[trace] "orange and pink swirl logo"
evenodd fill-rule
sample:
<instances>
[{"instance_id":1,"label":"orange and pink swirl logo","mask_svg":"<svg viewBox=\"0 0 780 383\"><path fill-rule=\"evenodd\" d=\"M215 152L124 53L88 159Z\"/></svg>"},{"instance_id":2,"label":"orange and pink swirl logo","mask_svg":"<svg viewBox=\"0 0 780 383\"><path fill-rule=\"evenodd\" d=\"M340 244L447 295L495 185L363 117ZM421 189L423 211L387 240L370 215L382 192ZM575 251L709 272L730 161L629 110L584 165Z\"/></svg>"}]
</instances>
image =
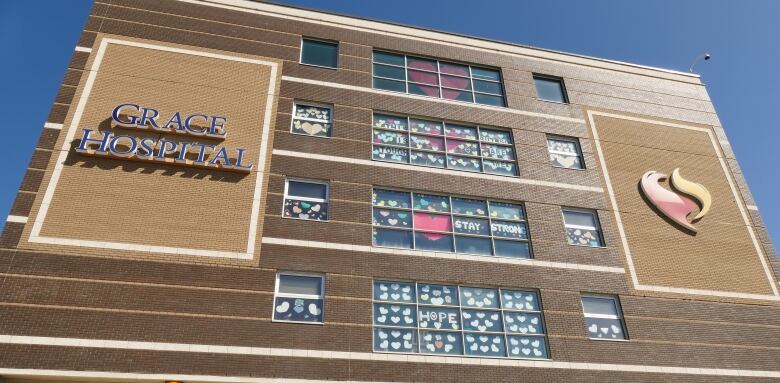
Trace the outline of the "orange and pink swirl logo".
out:
<instances>
[{"instance_id":1,"label":"orange and pink swirl logo","mask_svg":"<svg viewBox=\"0 0 780 383\"><path fill-rule=\"evenodd\" d=\"M642 176L640 183L641 190L650 202L664 215L676 223L689 230L695 232L698 230L692 224L707 214L712 204L712 199L708 190L701 184L687 180L680 175L679 168L675 168L670 176L654 171L649 171ZM668 190L658 183L668 177L673 191ZM692 217L688 217L698 208L698 213Z\"/></svg>"}]
</instances>

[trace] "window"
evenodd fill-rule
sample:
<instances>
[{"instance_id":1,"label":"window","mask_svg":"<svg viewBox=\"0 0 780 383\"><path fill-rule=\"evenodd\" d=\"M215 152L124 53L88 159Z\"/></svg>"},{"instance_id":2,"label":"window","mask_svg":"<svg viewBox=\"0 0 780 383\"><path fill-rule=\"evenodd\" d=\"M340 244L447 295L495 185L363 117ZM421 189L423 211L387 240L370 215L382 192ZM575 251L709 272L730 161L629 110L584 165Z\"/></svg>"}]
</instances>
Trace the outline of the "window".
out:
<instances>
[{"instance_id":1,"label":"window","mask_svg":"<svg viewBox=\"0 0 780 383\"><path fill-rule=\"evenodd\" d=\"M522 358L549 359L545 327L538 292L528 291L389 281L374 281L373 299L374 351L387 352Z\"/></svg>"},{"instance_id":2,"label":"window","mask_svg":"<svg viewBox=\"0 0 780 383\"><path fill-rule=\"evenodd\" d=\"M567 240L570 245L578 245L595 247L599 247L603 246L600 227L596 213L593 211L583 210L563 209L563 213Z\"/></svg>"},{"instance_id":3,"label":"window","mask_svg":"<svg viewBox=\"0 0 780 383\"><path fill-rule=\"evenodd\" d=\"M517 176L518 173L512 135L510 131L475 126L471 126L405 117L400 117L375 113L373 117L372 160L408 163L416 165L509 176Z\"/></svg>"},{"instance_id":4,"label":"window","mask_svg":"<svg viewBox=\"0 0 780 383\"><path fill-rule=\"evenodd\" d=\"M380 189L374 189L372 201L373 207L373 245L380 247L406 248L433 251L519 258L531 258L531 251L523 206L519 204L502 202Z\"/></svg>"},{"instance_id":5,"label":"window","mask_svg":"<svg viewBox=\"0 0 780 383\"><path fill-rule=\"evenodd\" d=\"M276 277L276 283L274 305L273 320L277 321L311 323L323 323L324 293L324 277L319 275L302 274L294 273L279 273Z\"/></svg>"},{"instance_id":6,"label":"window","mask_svg":"<svg viewBox=\"0 0 780 383\"><path fill-rule=\"evenodd\" d=\"M300 102L295 102L293 106L293 111L291 133L323 137L330 137L332 125L332 107L319 104Z\"/></svg>"},{"instance_id":7,"label":"window","mask_svg":"<svg viewBox=\"0 0 780 383\"><path fill-rule=\"evenodd\" d=\"M550 160L553 166L572 169L584 169L584 163L578 140L575 138L559 137L547 136L547 143Z\"/></svg>"},{"instance_id":8,"label":"window","mask_svg":"<svg viewBox=\"0 0 780 383\"><path fill-rule=\"evenodd\" d=\"M596 295L584 295L581 298L588 337L592 339L613 340L626 340L627 337L620 307L617 297Z\"/></svg>"},{"instance_id":9,"label":"window","mask_svg":"<svg viewBox=\"0 0 780 383\"><path fill-rule=\"evenodd\" d=\"M287 179L285 187L283 217L290 218L323 221L328 221L328 184L320 182Z\"/></svg>"},{"instance_id":10,"label":"window","mask_svg":"<svg viewBox=\"0 0 780 383\"><path fill-rule=\"evenodd\" d=\"M338 52L338 44L336 43L309 39L303 38L302 42L300 62L304 64L330 68L337 68Z\"/></svg>"},{"instance_id":11,"label":"window","mask_svg":"<svg viewBox=\"0 0 780 383\"><path fill-rule=\"evenodd\" d=\"M473 103L504 107L505 105L501 76L498 70L405 55L374 51L373 56L373 88Z\"/></svg>"},{"instance_id":12,"label":"window","mask_svg":"<svg viewBox=\"0 0 780 383\"><path fill-rule=\"evenodd\" d=\"M550 101L562 103L568 103L568 99L563 81L564 79L537 75L533 75L537 93L538 100Z\"/></svg>"}]
</instances>

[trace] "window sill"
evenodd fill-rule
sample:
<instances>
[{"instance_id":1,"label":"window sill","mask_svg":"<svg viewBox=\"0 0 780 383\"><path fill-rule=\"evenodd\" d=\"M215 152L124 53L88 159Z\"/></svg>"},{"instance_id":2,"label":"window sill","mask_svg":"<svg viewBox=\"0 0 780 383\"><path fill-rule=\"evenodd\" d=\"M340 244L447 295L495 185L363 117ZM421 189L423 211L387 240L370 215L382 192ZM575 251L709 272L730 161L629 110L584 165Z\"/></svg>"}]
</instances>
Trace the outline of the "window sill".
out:
<instances>
[{"instance_id":1,"label":"window sill","mask_svg":"<svg viewBox=\"0 0 780 383\"><path fill-rule=\"evenodd\" d=\"M301 221L318 222L327 223L330 221L328 220L321 220L307 219L291 217L285 217L283 214L282 217L284 219L297 220Z\"/></svg>"},{"instance_id":2,"label":"window sill","mask_svg":"<svg viewBox=\"0 0 780 383\"><path fill-rule=\"evenodd\" d=\"M310 322L296 321L280 320L272 319L272 323L287 323L292 324L313 325L317 325L324 326L325 322Z\"/></svg>"},{"instance_id":3,"label":"window sill","mask_svg":"<svg viewBox=\"0 0 780 383\"><path fill-rule=\"evenodd\" d=\"M298 63L301 65L318 68L333 70L338 70L338 67L332 67L319 65L300 62Z\"/></svg>"},{"instance_id":4,"label":"window sill","mask_svg":"<svg viewBox=\"0 0 780 383\"><path fill-rule=\"evenodd\" d=\"M588 340L598 341L617 342L630 342L630 340L628 339L614 339L598 338L594 338L588 337Z\"/></svg>"},{"instance_id":5,"label":"window sill","mask_svg":"<svg viewBox=\"0 0 780 383\"><path fill-rule=\"evenodd\" d=\"M584 171L588 169L586 168L572 168L560 166L552 165L551 163L551 167L553 168L560 169L572 170L579 171Z\"/></svg>"},{"instance_id":6,"label":"window sill","mask_svg":"<svg viewBox=\"0 0 780 383\"><path fill-rule=\"evenodd\" d=\"M307 137L321 138L326 139L330 139L333 137L331 136L321 136L313 135L302 133L298 133L290 131L289 132L290 134Z\"/></svg>"},{"instance_id":7,"label":"window sill","mask_svg":"<svg viewBox=\"0 0 780 383\"><path fill-rule=\"evenodd\" d=\"M561 105L571 105L571 103L569 102L564 102L552 100L548 100L542 99L537 98L537 101L544 102Z\"/></svg>"},{"instance_id":8,"label":"window sill","mask_svg":"<svg viewBox=\"0 0 780 383\"><path fill-rule=\"evenodd\" d=\"M580 247L587 248L602 249L606 249L609 247L605 245L599 246L582 245L566 243L570 246Z\"/></svg>"}]
</instances>

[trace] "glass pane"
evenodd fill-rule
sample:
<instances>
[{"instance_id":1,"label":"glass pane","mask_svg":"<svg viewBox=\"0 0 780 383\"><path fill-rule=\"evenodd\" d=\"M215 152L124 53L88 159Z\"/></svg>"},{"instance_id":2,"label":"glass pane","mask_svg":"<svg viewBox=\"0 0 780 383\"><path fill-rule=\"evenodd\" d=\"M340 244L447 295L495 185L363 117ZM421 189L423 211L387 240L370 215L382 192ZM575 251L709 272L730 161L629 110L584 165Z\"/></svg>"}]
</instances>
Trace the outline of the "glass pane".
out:
<instances>
[{"instance_id":1,"label":"glass pane","mask_svg":"<svg viewBox=\"0 0 780 383\"><path fill-rule=\"evenodd\" d=\"M394 230L375 228L373 230L373 245L381 247L408 248L412 248L412 232L410 231Z\"/></svg>"},{"instance_id":2,"label":"glass pane","mask_svg":"<svg viewBox=\"0 0 780 383\"><path fill-rule=\"evenodd\" d=\"M278 290L280 293L293 294L316 295L322 295L322 278L320 277L281 274L283 275L279 275L279 285Z\"/></svg>"},{"instance_id":3,"label":"glass pane","mask_svg":"<svg viewBox=\"0 0 780 383\"><path fill-rule=\"evenodd\" d=\"M508 257L522 258L527 259L531 257L530 245L526 242L518 241L498 240L494 240L495 256Z\"/></svg>"},{"instance_id":4,"label":"glass pane","mask_svg":"<svg viewBox=\"0 0 780 383\"><path fill-rule=\"evenodd\" d=\"M372 151L372 158L375 160L391 161L396 162L407 163L409 162L408 151L407 149L401 148L391 147L375 146Z\"/></svg>"},{"instance_id":5,"label":"glass pane","mask_svg":"<svg viewBox=\"0 0 780 383\"><path fill-rule=\"evenodd\" d=\"M323 202L302 201L293 199L285 199L284 211L284 217L311 220L319 220L323 221L328 219L328 204Z\"/></svg>"},{"instance_id":6,"label":"glass pane","mask_svg":"<svg viewBox=\"0 0 780 383\"><path fill-rule=\"evenodd\" d=\"M444 142L443 138L437 137L425 136L411 135L410 138L411 148L415 149L419 149L437 151L443 151L444 147Z\"/></svg>"},{"instance_id":7,"label":"glass pane","mask_svg":"<svg viewBox=\"0 0 780 383\"><path fill-rule=\"evenodd\" d=\"M373 130L373 144L391 145L404 146L404 147L408 146L408 135L406 132L402 132L379 130Z\"/></svg>"},{"instance_id":8,"label":"glass pane","mask_svg":"<svg viewBox=\"0 0 780 383\"><path fill-rule=\"evenodd\" d=\"M378 64L373 64L374 76L385 77L400 80L405 80L405 69L401 67L396 67Z\"/></svg>"},{"instance_id":9,"label":"glass pane","mask_svg":"<svg viewBox=\"0 0 780 383\"><path fill-rule=\"evenodd\" d=\"M568 153L575 155L579 155L579 151L577 145L574 141L563 140L551 138L547 139L548 148L550 151L554 151Z\"/></svg>"},{"instance_id":10,"label":"glass pane","mask_svg":"<svg viewBox=\"0 0 780 383\"><path fill-rule=\"evenodd\" d=\"M412 164L426 166L439 167L443 168L445 165L445 155L443 154L423 152L412 151L410 157L410 161Z\"/></svg>"},{"instance_id":11,"label":"glass pane","mask_svg":"<svg viewBox=\"0 0 780 383\"><path fill-rule=\"evenodd\" d=\"M434 85L438 85L439 81L438 80L438 74L436 73L427 72L412 70L408 70L408 80L411 82L426 84Z\"/></svg>"},{"instance_id":12,"label":"glass pane","mask_svg":"<svg viewBox=\"0 0 780 383\"><path fill-rule=\"evenodd\" d=\"M327 187L325 184L288 180L288 186L287 195L291 197L301 197L321 199L326 199L327 195Z\"/></svg>"},{"instance_id":13,"label":"glass pane","mask_svg":"<svg viewBox=\"0 0 780 383\"><path fill-rule=\"evenodd\" d=\"M579 245L595 247L602 247L602 242L599 233L595 230L582 229L576 228L570 228L566 227L566 235L568 243L574 245Z\"/></svg>"},{"instance_id":14,"label":"glass pane","mask_svg":"<svg viewBox=\"0 0 780 383\"><path fill-rule=\"evenodd\" d=\"M427 213L423 212L414 212L414 226L415 230L431 231L448 232L452 232L452 224L451 217L448 215Z\"/></svg>"},{"instance_id":15,"label":"glass pane","mask_svg":"<svg viewBox=\"0 0 780 383\"><path fill-rule=\"evenodd\" d=\"M321 137L329 137L330 135L332 124L328 123L320 122L308 121L293 119L292 126L292 132L298 134L303 134Z\"/></svg>"},{"instance_id":16,"label":"glass pane","mask_svg":"<svg viewBox=\"0 0 780 383\"><path fill-rule=\"evenodd\" d=\"M505 146L493 144L481 143L481 153L483 157L493 158L500 160L509 161L514 160L514 149L510 146Z\"/></svg>"},{"instance_id":17,"label":"glass pane","mask_svg":"<svg viewBox=\"0 0 780 383\"><path fill-rule=\"evenodd\" d=\"M623 329L622 321L618 319L611 319L589 318L585 318L588 337L599 339L626 339L626 335Z\"/></svg>"},{"instance_id":18,"label":"glass pane","mask_svg":"<svg viewBox=\"0 0 780 383\"><path fill-rule=\"evenodd\" d=\"M412 220L411 213L407 211L391 210L387 209L375 208L373 210L373 224L376 225L410 229L412 226Z\"/></svg>"},{"instance_id":19,"label":"glass pane","mask_svg":"<svg viewBox=\"0 0 780 383\"><path fill-rule=\"evenodd\" d=\"M408 129L407 123L407 119L402 117L390 116L386 115L374 114L373 119L374 126L379 128L396 130L405 131Z\"/></svg>"},{"instance_id":20,"label":"glass pane","mask_svg":"<svg viewBox=\"0 0 780 383\"><path fill-rule=\"evenodd\" d=\"M432 97L439 97L439 88L435 86L428 86L409 83L409 93L415 94Z\"/></svg>"},{"instance_id":21,"label":"glass pane","mask_svg":"<svg viewBox=\"0 0 780 383\"><path fill-rule=\"evenodd\" d=\"M442 330L461 330L460 318L460 314L457 308L432 307L420 306L418 309L419 328Z\"/></svg>"},{"instance_id":22,"label":"glass pane","mask_svg":"<svg viewBox=\"0 0 780 383\"><path fill-rule=\"evenodd\" d=\"M563 89L562 82L557 79L552 79L536 77L534 79L538 98L542 100L559 102L563 103L567 102Z\"/></svg>"},{"instance_id":23,"label":"glass pane","mask_svg":"<svg viewBox=\"0 0 780 383\"><path fill-rule=\"evenodd\" d=\"M599 297L583 296L582 301L583 309L585 313L589 314L608 315L619 317L619 315L614 298L604 297Z\"/></svg>"},{"instance_id":24,"label":"glass pane","mask_svg":"<svg viewBox=\"0 0 780 383\"><path fill-rule=\"evenodd\" d=\"M463 350L461 334L458 332L444 332L422 331L420 333L420 352L425 353L445 354L458 355L462 355Z\"/></svg>"},{"instance_id":25,"label":"glass pane","mask_svg":"<svg viewBox=\"0 0 780 383\"><path fill-rule=\"evenodd\" d=\"M489 236L490 234L490 229L488 219L481 219L458 216L454 216L452 217L454 228L456 233Z\"/></svg>"},{"instance_id":26,"label":"glass pane","mask_svg":"<svg viewBox=\"0 0 780 383\"><path fill-rule=\"evenodd\" d=\"M513 162L508 162L489 160L483 160L484 170L487 173L500 175L515 176L517 175L517 165Z\"/></svg>"},{"instance_id":27,"label":"glass pane","mask_svg":"<svg viewBox=\"0 0 780 383\"><path fill-rule=\"evenodd\" d=\"M417 352L417 337L416 330L389 328L374 328L374 350L377 351L389 352L412 353Z\"/></svg>"},{"instance_id":28,"label":"glass pane","mask_svg":"<svg viewBox=\"0 0 780 383\"><path fill-rule=\"evenodd\" d=\"M453 197L452 200L452 205L453 213L458 214L478 216L485 216L487 211L487 206L486 201L482 200L468 199Z\"/></svg>"},{"instance_id":29,"label":"glass pane","mask_svg":"<svg viewBox=\"0 0 780 383\"><path fill-rule=\"evenodd\" d=\"M523 239L527 239L528 235L525 223L521 222L498 221L494 220L491 223L491 231L494 237L503 238Z\"/></svg>"},{"instance_id":30,"label":"glass pane","mask_svg":"<svg viewBox=\"0 0 780 383\"><path fill-rule=\"evenodd\" d=\"M502 303L504 309L513 310L518 310L539 311L539 304L537 292L527 291L520 291L502 290Z\"/></svg>"},{"instance_id":31,"label":"glass pane","mask_svg":"<svg viewBox=\"0 0 780 383\"><path fill-rule=\"evenodd\" d=\"M415 249L446 252L453 252L452 235L448 234L427 233L421 232L415 232Z\"/></svg>"},{"instance_id":32,"label":"glass pane","mask_svg":"<svg viewBox=\"0 0 780 383\"><path fill-rule=\"evenodd\" d=\"M374 189L372 195L372 204L375 206L383 207L385 206L395 208L410 208L410 193L390 190L378 189Z\"/></svg>"},{"instance_id":33,"label":"glass pane","mask_svg":"<svg viewBox=\"0 0 780 383\"><path fill-rule=\"evenodd\" d=\"M509 336L507 338L509 342L509 357L530 358L549 358L548 354L545 339L542 337Z\"/></svg>"},{"instance_id":34,"label":"glass pane","mask_svg":"<svg viewBox=\"0 0 780 383\"><path fill-rule=\"evenodd\" d=\"M448 163L448 167L452 169L469 171L476 172L480 172L482 168L480 159L478 158L461 157L452 155L447 155Z\"/></svg>"},{"instance_id":35,"label":"glass pane","mask_svg":"<svg viewBox=\"0 0 780 383\"><path fill-rule=\"evenodd\" d=\"M441 122L428 121L424 120L419 120L411 119L410 124L410 131L414 133L418 133L436 135L442 135L443 129Z\"/></svg>"},{"instance_id":36,"label":"glass pane","mask_svg":"<svg viewBox=\"0 0 780 383\"><path fill-rule=\"evenodd\" d=\"M583 168L580 157L572 155L565 155L554 153L550 153L549 156L551 162L553 166L555 166L573 169L581 169Z\"/></svg>"},{"instance_id":37,"label":"glass pane","mask_svg":"<svg viewBox=\"0 0 780 383\"><path fill-rule=\"evenodd\" d=\"M392 91L406 93L406 83L401 81L383 79L374 77L373 80L373 88L380 89Z\"/></svg>"},{"instance_id":38,"label":"glass pane","mask_svg":"<svg viewBox=\"0 0 780 383\"><path fill-rule=\"evenodd\" d=\"M447 124L445 128L445 132L447 137L459 138L464 139L473 140L477 140L477 129L473 127L468 127L452 124Z\"/></svg>"},{"instance_id":39,"label":"glass pane","mask_svg":"<svg viewBox=\"0 0 780 383\"><path fill-rule=\"evenodd\" d=\"M319 323L323 321L323 299L310 299L283 297L276 297L275 301L274 316L275 320L302 322L312 322Z\"/></svg>"},{"instance_id":40,"label":"glass pane","mask_svg":"<svg viewBox=\"0 0 780 383\"><path fill-rule=\"evenodd\" d=\"M471 70L473 78L478 79L497 81L501 81L500 75L498 71L484 68L472 67Z\"/></svg>"},{"instance_id":41,"label":"glass pane","mask_svg":"<svg viewBox=\"0 0 780 383\"><path fill-rule=\"evenodd\" d=\"M415 303L415 287L414 283L387 281L374 281L374 286L373 291L375 300L406 303Z\"/></svg>"},{"instance_id":42,"label":"glass pane","mask_svg":"<svg viewBox=\"0 0 780 383\"><path fill-rule=\"evenodd\" d=\"M567 210L563 211L565 223L568 225L574 225L595 228L597 227L596 220L593 212L579 211Z\"/></svg>"},{"instance_id":43,"label":"glass pane","mask_svg":"<svg viewBox=\"0 0 780 383\"><path fill-rule=\"evenodd\" d=\"M511 133L507 131L493 130L481 128L480 131L480 140L487 143L495 143L508 145L512 145Z\"/></svg>"},{"instance_id":44,"label":"glass pane","mask_svg":"<svg viewBox=\"0 0 780 383\"><path fill-rule=\"evenodd\" d=\"M441 75L441 85L444 87L451 88L455 90L471 90L471 83L469 78Z\"/></svg>"},{"instance_id":45,"label":"glass pane","mask_svg":"<svg viewBox=\"0 0 780 383\"><path fill-rule=\"evenodd\" d=\"M544 334L544 329L541 320L541 315L539 314L515 312L504 312L504 317L506 324L506 332L525 334Z\"/></svg>"},{"instance_id":46,"label":"glass pane","mask_svg":"<svg viewBox=\"0 0 780 383\"><path fill-rule=\"evenodd\" d=\"M476 156L479 154L479 144L475 142L461 141L453 139L447 140L447 152L450 153L467 155Z\"/></svg>"},{"instance_id":47,"label":"glass pane","mask_svg":"<svg viewBox=\"0 0 780 383\"><path fill-rule=\"evenodd\" d=\"M463 236L455 236L456 252L467 254L488 255L492 255L492 248L490 238L471 237Z\"/></svg>"},{"instance_id":48,"label":"glass pane","mask_svg":"<svg viewBox=\"0 0 780 383\"><path fill-rule=\"evenodd\" d=\"M481 92L499 95L503 95L500 83L475 80L473 81L474 85L474 90L477 92Z\"/></svg>"},{"instance_id":49,"label":"glass pane","mask_svg":"<svg viewBox=\"0 0 780 383\"><path fill-rule=\"evenodd\" d=\"M337 44L311 40L303 40L302 49L301 62L307 64L316 65L334 68L337 66L338 46Z\"/></svg>"},{"instance_id":50,"label":"glass pane","mask_svg":"<svg viewBox=\"0 0 780 383\"><path fill-rule=\"evenodd\" d=\"M462 312L464 330L470 331L487 332L502 332L503 329L500 311L470 310L464 309Z\"/></svg>"},{"instance_id":51,"label":"glass pane","mask_svg":"<svg viewBox=\"0 0 780 383\"><path fill-rule=\"evenodd\" d=\"M416 327L416 319L415 306L411 305L390 304L384 303L374 303L374 324L384 326Z\"/></svg>"},{"instance_id":52,"label":"glass pane","mask_svg":"<svg viewBox=\"0 0 780 383\"><path fill-rule=\"evenodd\" d=\"M374 62L384 63L389 64L403 66L405 65L404 55L401 55L383 52L373 51L373 58Z\"/></svg>"},{"instance_id":53,"label":"glass pane","mask_svg":"<svg viewBox=\"0 0 780 383\"><path fill-rule=\"evenodd\" d=\"M522 205L513 204L501 202L490 201L490 216L495 219L520 220L524 218L523 208Z\"/></svg>"},{"instance_id":54,"label":"glass pane","mask_svg":"<svg viewBox=\"0 0 780 383\"><path fill-rule=\"evenodd\" d=\"M442 88L442 98L450 100L455 100L467 102L473 103L473 96L472 92L465 90L455 90L446 88Z\"/></svg>"},{"instance_id":55,"label":"glass pane","mask_svg":"<svg viewBox=\"0 0 780 383\"><path fill-rule=\"evenodd\" d=\"M302 104L296 104L295 109L295 118L304 118L315 119L327 122L329 122L331 118L331 109L326 107L322 107Z\"/></svg>"},{"instance_id":56,"label":"glass pane","mask_svg":"<svg viewBox=\"0 0 780 383\"><path fill-rule=\"evenodd\" d=\"M458 305L458 291L457 286L449 286L426 284L418 284L418 304L441 305Z\"/></svg>"},{"instance_id":57,"label":"glass pane","mask_svg":"<svg viewBox=\"0 0 780 383\"><path fill-rule=\"evenodd\" d=\"M440 69L441 73L445 73L460 76L469 77L469 70L468 66L464 65L457 64L444 62L440 62Z\"/></svg>"},{"instance_id":58,"label":"glass pane","mask_svg":"<svg viewBox=\"0 0 780 383\"><path fill-rule=\"evenodd\" d=\"M410 68L419 69L436 72L438 71L437 65L436 61L421 58L413 57L407 57L407 66Z\"/></svg>"},{"instance_id":59,"label":"glass pane","mask_svg":"<svg viewBox=\"0 0 780 383\"><path fill-rule=\"evenodd\" d=\"M422 210L438 212L450 212L449 202L449 198L444 196L430 195L414 193L414 210Z\"/></svg>"},{"instance_id":60,"label":"glass pane","mask_svg":"<svg viewBox=\"0 0 780 383\"><path fill-rule=\"evenodd\" d=\"M506 353L503 335L492 335L473 333L464 333L465 345L465 349L466 355L483 356L506 356Z\"/></svg>"},{"instance_id":61,"label":"glass pane","mask_svg":"<svg viewBox=\"0 0 780 383\"><path fill-rule=\"evenodd\" d=\"M461 287L460 290L461 300L461 304L465 306L483 308L499 308L499 301L498 292L496 289L492 289L468 287Z\"/></svg>"},{"instance_id":62,"label":"glass pane","mask_svg":"<svg viewBox=\"0 0 780 383\"><path fill-rule=\"evenodd\" d=\"M501 107L504 107L505 105L503 97L499 96L487 95L485 94L475 93L474 98L475 96L475 102L479 104L489 105Z\"/></svg>"}]
</instances>

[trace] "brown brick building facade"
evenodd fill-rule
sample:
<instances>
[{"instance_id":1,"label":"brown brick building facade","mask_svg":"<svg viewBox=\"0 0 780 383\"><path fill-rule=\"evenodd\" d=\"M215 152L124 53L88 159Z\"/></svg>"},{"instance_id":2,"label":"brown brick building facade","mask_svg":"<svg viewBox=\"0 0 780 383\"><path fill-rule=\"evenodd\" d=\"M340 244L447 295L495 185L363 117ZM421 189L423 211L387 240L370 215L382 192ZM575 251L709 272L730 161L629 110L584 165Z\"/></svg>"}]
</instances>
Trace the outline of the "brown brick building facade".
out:
<instances>
[{"instance_id":1,"label":"brown brick building facade","mask_svg":"<svg viewBox=\"0 0 780 383\"><path fill-rule=\"evenodd\" d=\"M780 263L706 90L698 76L336 15L243 0L97 0L94 5L33 155L0 239L0 380L247 382L316 381L392 382L511 381L546 382L780 382ZM670 175L677 168L684 179L703 185L710 200L662 178L660 186L692 216L704 212L690 230L673 221L639 182L648 170ZM335 48L335 68L311 64Z\"/></svg>"}]
</instances>

